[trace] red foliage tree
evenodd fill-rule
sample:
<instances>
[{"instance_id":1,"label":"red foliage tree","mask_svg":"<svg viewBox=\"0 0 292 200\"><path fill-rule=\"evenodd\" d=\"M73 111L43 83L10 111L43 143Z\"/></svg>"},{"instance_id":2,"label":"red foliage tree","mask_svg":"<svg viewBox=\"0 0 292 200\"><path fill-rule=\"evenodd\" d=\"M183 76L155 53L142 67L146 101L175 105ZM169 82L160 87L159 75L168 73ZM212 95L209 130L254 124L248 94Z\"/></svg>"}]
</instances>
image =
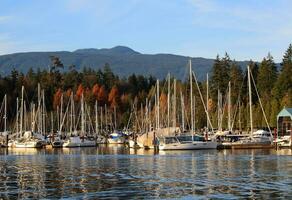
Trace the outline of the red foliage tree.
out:
<instances>
[{"instance_id":1,"label":"red foliage tree","mask_svg":"<svg viewBox=\"0 0 292 200\"><path fill-rule=\"evenodd\" d=\"M84 89L81 83L78 87L78 88L76 92L76 99L79 101L80 100L82 95L84 91Z\"/></svg>"},{"instance_id":2,"label":"red foliage tree","mask_svg":"<svg viewBox=\"0 0 292 200\"><path fill-rule=\"evenodd\" d=\"M112 108L117 107L117 103L119 94L118 89L116 86L113 86L109 94L108 98L109 104L110 102L110 107Z\"/></svg>"},{"instance_id":3,"label":"red foliage tree","mask_svg":"<svg viewBox=\"0 0 292 200\"><path fill-rule=\"evenodd\" d=\"M94 95L97 99L98 95L98 94L100 87L98 84L95 84L92 89L93 96Z\"/></svg>"},{"instance_id":4,"label":"red foliage tree","mask_svg":"<svg viewBox=\"0 0 292 200\"><path fill-rule=\"evenodd\" d=\"M54 95L53 100L53 108L56 109L58 105L60 105L61 98L62 94L62 90L59 88Z\"/></svg>"},{"instance_id":5,"label":"red foliage tree","mask_svg":"<svg viewBox=\"0 0 292 200\"><path fill-rule=\"evenodd\" d=\"M101 86L99 90L97 98L99 105L102 105L106 103L107 101L107 94L104 86Z\"/></svg>"}]
</instances>

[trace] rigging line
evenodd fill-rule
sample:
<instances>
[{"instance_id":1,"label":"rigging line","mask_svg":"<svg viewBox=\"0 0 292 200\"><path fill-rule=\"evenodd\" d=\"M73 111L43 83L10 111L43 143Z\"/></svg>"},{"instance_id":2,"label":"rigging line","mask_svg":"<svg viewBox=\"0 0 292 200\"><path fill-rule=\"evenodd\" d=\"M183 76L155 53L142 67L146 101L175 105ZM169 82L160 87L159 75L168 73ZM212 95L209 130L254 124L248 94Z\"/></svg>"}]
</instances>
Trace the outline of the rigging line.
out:
<instances>
[{"instance_id":1,"label":"rigging line","mask_svg":"<svg viewBox=\"0 0 292 200\"><path fill-rule=\"evenodd\" d=\"M251 75L254 86L257 96L258 96L260 105L265 119L265 121L267 125L270 132L271 132L270 125L269 127L268 121L266 117L266 115L262 105L260 97L257 89L256 86L252 73L249 74Z\"/></svg>"},{"instance_id":2,"label":"rigging line","mask_svg":"<svg viewBox=\"0 0 292 200\"><path fill-rule=\"evenodd\" d=\"M214 133L214 129L210 119L209 115L207 111L206 106L204 102L204 100L200 89L198 84L196 76L193 70L192 73L194 77L197 88L199 92L200 96L204 109L207 116L207 119L211 127L212 131L212 133Z\"/></svg>"}]
</instances>

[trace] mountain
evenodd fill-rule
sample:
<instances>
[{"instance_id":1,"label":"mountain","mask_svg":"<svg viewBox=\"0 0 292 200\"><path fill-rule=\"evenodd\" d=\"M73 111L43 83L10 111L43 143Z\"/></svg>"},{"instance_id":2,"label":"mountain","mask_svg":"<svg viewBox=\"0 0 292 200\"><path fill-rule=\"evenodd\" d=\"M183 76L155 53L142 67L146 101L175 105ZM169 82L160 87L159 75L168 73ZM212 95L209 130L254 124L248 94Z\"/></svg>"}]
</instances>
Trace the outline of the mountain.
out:
<instances>
[{"instance_id":1,"label":"mountain","mask_svg":"<svg viewBox=\"0 0 292 200\"><path fill-rule=\"evenodd\" d=\"M39 52L17 53L0 56L0 74L5 75L9 74L13 68L25 73L31 68L35 69L47 69L50 64L50 56L55 56L59 57L65 67L65 70L68 70L68 66L75 65L77 70L81 70L85 67L89 67L95 69L102 69L107 62L110 66L113 72L122 77L126 77L132 74L152 75L161 79L165 78L168 72L180 79L185 79L188 73L187 69L189 57L170 54L143 54L133 50L133 49L123 46L116 46L116 47L105 49L107 48L97 49L93 48L85 49L81 49L71 52L67 51L45 52ZM193 68L197 75L199 80L205 79L207 73L211 71L214 60L200 57L193 57L192 60ZM246 67L247 61L238 62L242 67Z\"/></svg>"}]
</instances>

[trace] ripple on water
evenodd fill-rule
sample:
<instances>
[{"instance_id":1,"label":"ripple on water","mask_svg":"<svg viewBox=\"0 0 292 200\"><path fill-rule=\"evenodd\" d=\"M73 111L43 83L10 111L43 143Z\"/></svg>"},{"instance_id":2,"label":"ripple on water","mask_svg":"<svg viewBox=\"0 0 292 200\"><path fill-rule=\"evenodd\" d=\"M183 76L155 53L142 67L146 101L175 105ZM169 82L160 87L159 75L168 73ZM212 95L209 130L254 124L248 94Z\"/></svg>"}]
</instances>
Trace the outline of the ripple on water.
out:
<instances>
[{"instance_id":1,"label":"ripple on water","mask_svg":"<svg viewBox=\"0 0 292 200\"><path fill-rule=\"evenodd\" d=\"M59 150L44 150L13 152L0 152L0 199L19 198L65 198L88 199L117 197L122 198L138 198L153 199L157 198L170 199L182 198L187 199L202 199L206 198L223 199L252 198L272 199L281 197L285 199L292 198L292 157L291 151L284 154L269 150L219 151L188 151L160 152L156 154L151 151L134 151L135 154L124 147L114 146L112 147Z\"/></svg>"}]
</instances>

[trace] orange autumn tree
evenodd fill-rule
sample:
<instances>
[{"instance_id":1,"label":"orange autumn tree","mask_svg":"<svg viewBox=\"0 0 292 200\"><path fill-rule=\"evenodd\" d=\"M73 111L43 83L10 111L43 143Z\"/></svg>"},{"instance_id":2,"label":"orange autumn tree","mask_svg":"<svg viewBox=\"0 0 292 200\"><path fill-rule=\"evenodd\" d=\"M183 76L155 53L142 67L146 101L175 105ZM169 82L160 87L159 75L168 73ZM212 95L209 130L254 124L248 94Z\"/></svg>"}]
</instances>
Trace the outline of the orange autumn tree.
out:
<instances>
[{"instance_id":1,"label":"orange autumn tree","mask_svg":"<svg viewBox=\"0 0 292 200\"><path fill-rule=\"evenodd\" d=\"M107 103L107 94L104 86L101 86L98 92L97 98L99 105L105 105L103 104Z\"/></svg>"},{"instance_id":2,"label":"orange autumn tree","mask_svg":"<svg viewBox=\"0 0 292 200\"><path fill-rule=\"evenodd\" d=\"M54 95L53 100L53 108L56 109L58 105L60 105L61 98L62 94L62 91L59 87L58 89Z\"/></svg>"},{"instance_id":3,"label":"orange autumn tree","mask_svg":"<svg viewBox=\"0 0 292 200\"><path fill-rule=\"evenodd\" d=\"M167 106L167 95L164 93L163 92L160 96L160 104L161 110L163 113L166 112Z\"/></svg>"},{"instance_id":4,"label":"orange autumn tree","mask_svg":"<svg viewBox=\"0 0 292 200\"><path fill-rule=\"evenodd\" d=\"M76 99L79 101L80 100L82 95L84 91L84 89L82 85L83 84L79 84L78 88L76 92Z\"/></svg>"},{"instance_id":5,"label":"orange autumn tree","mask_svg":"<svg viewBox=\"0 0 292 200\"><path fill-rule=\"evenodd\" d=\"M108 100L110 104L110 106L113 110L113 108L118 106L118 103L117 102L119 98L119 94L118 89L116 86L113 86L111 89L110 94L109 92Z\"/></svg>"},{"instance_id":6,"label":"orange autumn tree","mask_svg":"<svg viewBox=\"0 0 292 200\"><path fill-rule=\"evenodd\" d=\"M93 96L94 95L97 99L98 95L98 94L100 87L98 84L95 84L92 89Z\"/></svg>"}]
</instances>

